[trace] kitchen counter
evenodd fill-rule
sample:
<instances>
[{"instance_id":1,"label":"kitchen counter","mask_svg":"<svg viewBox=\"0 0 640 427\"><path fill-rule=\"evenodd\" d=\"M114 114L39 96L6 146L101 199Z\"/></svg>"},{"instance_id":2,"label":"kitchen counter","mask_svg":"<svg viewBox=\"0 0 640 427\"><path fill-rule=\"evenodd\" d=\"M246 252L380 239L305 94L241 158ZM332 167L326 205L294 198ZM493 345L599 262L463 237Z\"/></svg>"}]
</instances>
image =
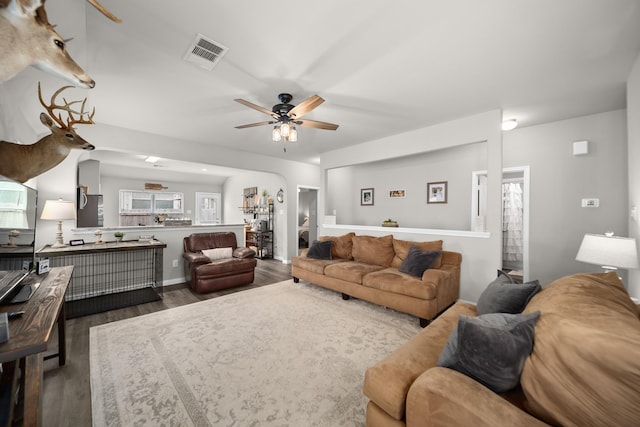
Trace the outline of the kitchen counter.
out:
<instances>
[{"instance_id":1,"label":"kitchen counter","mask_svg":"<svg viewBox=\"0 0 640 427\"><path fill-rule=\"evenodd\" d=\"M245 224L240 223L238 224L193 225L161 225L139 226L123 226L101 227L97 227L89 228L91 227L75 228L71 229L72 232L76 234L94 234L96 230L101 230L103 234L118 231L122 231L126 233L132 231L141 231L145 232L151 230L165 230L169 229L173 230L180 229L198 229L197 232L204 228L217 228L240 227L244 227Z\"/></svg>"}]
</instances>

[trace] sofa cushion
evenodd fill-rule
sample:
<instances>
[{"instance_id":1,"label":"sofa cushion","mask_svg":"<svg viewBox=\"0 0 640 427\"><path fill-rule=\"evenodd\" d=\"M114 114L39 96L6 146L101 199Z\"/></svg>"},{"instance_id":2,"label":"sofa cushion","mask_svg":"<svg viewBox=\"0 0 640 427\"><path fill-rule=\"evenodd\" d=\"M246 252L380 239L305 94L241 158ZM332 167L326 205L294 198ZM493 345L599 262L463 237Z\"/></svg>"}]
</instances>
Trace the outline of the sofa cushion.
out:
<instances>
[{"instance_id":1,"label":"sofa cushion","mask_svg":"<svg viewBox=\"0 0 640 427\"><path fill-rule=\"evenodd\" d=\"M355 235L355 232L351 232L341 236L321 236L317 239L320 241L329 241L329 240L333 242L332 251L332 258L341 258L349 260L353 259L352 258L352 240Z\"/></svg>"},{"instance_id":2,"label":"sofa cushion","mask_svg":"<svg viewBox=\"0 0 640 427\"><path fill-rule=\"evenodd\" d=\"M320 242L322 241L314 240L306 255L310 258L329 260L332 259L331 248L332 250L333 243L331 240Z\"/></svg>"},{"instance_id":3,"label":"sofa cushion","mask_svg":"<svg viewBox=\"0 0 640 427\"><path fill-rule=\"evenodd\" d=\"M513 283L512 279L504 272L499 271L498 277L492 282L487 287L480 296L477 303L477 310L480 315L490 313L521 313L524 309L529 301L541 288L538 280L521 284Z\"/></svg>"},{"instance_id":4,"label":"sofa cushion","mask_svg":"<svg viewBox=\"0 0 640 427\"><path fill-rule=\"evenodd\" d=\"M392 417L397 420L403 420L405 416L406 400L407 393L416 379L426 371L436 366L440 354L451 332L457 326L459 315L475 316L475 305L462 302L457 302L439 316L427 327L375 365L366 370L363 390L365 395Z\"/></svg>"},{"instance_id":5,"label":"sofa cushion","mask_svg":"<svg viewBox=\"0 0 640 427\"><path fill-rule=\"evenodd\" d=\"M416 245L412 245L407 256L399 268L399 271L408 274L418 277L421 277L425 270L430 269L437 258L441 257L441 251L432 251L422 252Z\"/></svg>"},{"instance_id":6,"label":"sofa cushion","mask_svg":"<svg viewBox=\"0 0 640 427\"><path fill-rule=\"evenodd\" d=\"M394 257L392 261L391 266L398 269L408 254L411 246L417 246L422 252L431 251L442 251L443 244L442 240L423 242L418 242L395 239L393 239ZM434 262L431 268L440 268L442 258L438 257Z\"/></svg>"},{"instance_id":7,"label":"sofa cushion","mask_svg":"<svg viewBox=\"0 0 640 427\"><path fill-rule=\"evenodd\" d=\"M377 265L385 267L389 267L390 266L395 254L393 244L393 236L391 235L381 237L365 236L354 236L352 253L353 259L358 262Z\"/></svg>"},{"instance_id":8,"label":"sofa cushion","mask_svg":"<svg viewBox=\"0 0 640 427\"><path fill-rule=\"evenodd\" d=\"M616 273L577 274L563 277L553 282L531 299L524 312L540 310L542 314L536 326L536 339L533 351L522 372L521 385L527 399L529 411L539 418L556 425L608 425L625 426L636 425L640 417L640 408L638 404L640 393L640 321L637 310Z\"/></svg>"},{"instance_id":9,"label":"sofa cushion","mask_svg":"<svg viewBox=\"0 0 640 427\"><path fill-rule=\"evenodd\" d=\"M457 328L453 330L438 361L438 366L451 368L471 377L496 392L501 393L512 389L519 384L520 376L526 359L532 351L535 324L540 316L540 312L525 314L491 313L476 317L460 316Z\"/></svg>"},{"instance_id":10,"label":"sofa cushion","mask_svg":"<svg viewBox=\"0 0 640 427\"><path fill-rule=\"evenodd\" d=\"M309 258L306 256L294 256L292 259L292 265L298 268L314 273L322 275L324 272L326 266L330 265L345 262L349 262L344 259L338 259L324 260Z\"/></svg>"},{"instance_id":11,"label":"sofa cushion","mask_svg":"<svg viewBox=\"0 0 640 427\"><path fill-rule=\"evenodd\" d=\"M387 268L385 269L369 273L362 279L362 284L367 287L397 294L405 295L425 300L431 300L436 298L437 294L437 288L434 283L424 281L414 276L401 272L394 268ZM449 272L441 271L441 275L449 275Z\"/></svg>"},{"instance_id":12,"label":"sofa cushion","mask_svg":"<svg viewBox=\"0 0 640 427\"><path fill-rule=\"evenodd\" d=\"M343 262L326 265L324 272L325 276L331 277L359 284L362 284L363 278L368 274L382 269L383 267L376 265L352 261L346 261L348 262Z\"/></svg>"},{"instance_id":13,"label":"sofa cushion","mask_svg":"<svg viewBox=\"0 0 640 427\"><path fill-rule=\"evenodd\" d=\"M232 258L233 253L233 249L230 247L221 248L205 249L201 252L206 256L212 261L221 259Z\"/></svg>"}]
</instances>

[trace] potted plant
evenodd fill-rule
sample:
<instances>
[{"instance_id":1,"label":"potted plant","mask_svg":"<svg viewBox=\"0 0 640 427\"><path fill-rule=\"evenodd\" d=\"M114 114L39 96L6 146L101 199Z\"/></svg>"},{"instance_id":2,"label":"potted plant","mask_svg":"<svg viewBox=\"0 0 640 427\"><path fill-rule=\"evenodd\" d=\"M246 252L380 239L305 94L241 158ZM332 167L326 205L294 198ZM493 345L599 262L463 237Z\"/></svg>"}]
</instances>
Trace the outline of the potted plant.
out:
<instances>
[{"instance_id":1,"label":"potted plant","mask_svg":"<svg viewBox=\"0 0 640 427\"><path fill-rule=\"evenodd\" d=\"M263 189L262 192L262 197L261 204L266 204L267 202L268 193L266 189Z\"/></svg>"},{"instance_id":2,"label":"potted plant","mask_svg":"<svg viewBox=\"0 0 640 427\"><path fill-rule=\"evenodd\" d=\"M120 231L116 231L114 234L114 236L117 242L121 242L123 240L124 234L124 233Z\"/></svg>"},{"instance_id":3,"label":"potted plant","mask_svg":"<svg viewBox=\"0 0 640 427\"><path fill-rule=\"evenodd\" d=\"M397 221L390 219L392 218L387 218L389 219L384 220L382 226L389 227L398 227L398 225Z\"/></svg>"}]
</instances>

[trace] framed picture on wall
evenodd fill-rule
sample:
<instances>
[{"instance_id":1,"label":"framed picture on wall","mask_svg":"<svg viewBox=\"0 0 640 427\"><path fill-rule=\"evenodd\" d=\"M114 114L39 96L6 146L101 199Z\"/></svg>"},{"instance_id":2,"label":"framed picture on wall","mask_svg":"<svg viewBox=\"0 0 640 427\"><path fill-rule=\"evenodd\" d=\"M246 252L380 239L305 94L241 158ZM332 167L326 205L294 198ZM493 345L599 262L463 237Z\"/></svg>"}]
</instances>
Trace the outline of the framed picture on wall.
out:
<instances>
[{"instance_id":1,"label":"framed picture on wall","mask_svg":"<svg viewBox=\"0 0 640 427\"><path fill-rule=\"evenodd\" d=\"M439 182L433 182L427 183L427 203L447 203L448 192L447 187L447 181L443 181Z\"/></svg>"},{"instance_id":2,"label":"framed picture on wall","mask_svg":"<svg viewBox=\"0 0 640 427\"><path fill-rule=\"evenodd\" d=\"M374 189L372 188L364 188L366 189L361 189L361 198L360 202L361 206L373 206L374 204Z\"/></svg>"},{"instance_id":3,"label":"framed picture on wall","mask_svg":"<svg viewBox=\"0 0 640 427\"><path fill-rule=\"evenodd\" d=\"M406 191L403 189L399 190L390 190L389 193L389 197L392 198L405 198L406 196Z\"/></svg>"}]
</instances>

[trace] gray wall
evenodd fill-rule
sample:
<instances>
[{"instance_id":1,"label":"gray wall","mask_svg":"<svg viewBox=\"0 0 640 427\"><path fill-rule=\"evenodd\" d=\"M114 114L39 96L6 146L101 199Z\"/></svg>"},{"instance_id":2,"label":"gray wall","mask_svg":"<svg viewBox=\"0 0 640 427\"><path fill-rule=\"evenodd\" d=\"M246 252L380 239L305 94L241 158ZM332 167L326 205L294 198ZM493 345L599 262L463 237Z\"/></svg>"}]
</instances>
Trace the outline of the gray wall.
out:
<instances>
[{"instance_id":1,"label":"gray wall","mask_svg":"<svg viewBox=\"0 0 640 427\"><path fill-rule=\"evenodd\" d=\"M616 235L627 236L627 163L625 110L615 111L518 129L503 134L503 161L505 167L530 165L530 279L539 279L543 285L562 276L578 272L601 271L600 267L575 261L576 254L585 233L601 234L611 229ZM572 156L573 141L589 140L589 154L581 156ZM600 198L600 208L580 208L581 198ZM621 271L623 277L627 272Z\"/></svg>"},{"instance_id":2,"label":"gray wall","mask_svg":"<svg viewBox=\"0 0 640 427\"><path fill-rule=\"evenodd\" d=\"M640 55L638 55L628 81L627 92L627 101L628 105L627 112L628 140L628 171L629 193L628 195L629 207L635 206L636 210L640 209L640 169L637 164L640 157ZM640 270L637 269L629 271L629 276L627 287L631 295L640 299ZM640 224L638 216L635 219L630 217L628 221L629 227L629 237L635 237L636 242L640 242Z\"/></svg>"},{"instance_id":3,"label":"gray wall","mask_svg":"<svg viewBox=\"0 0 640 427\"><path fill-rule=\"evenodd\" d=\"M401 227L461 230L470 230L471 194L471 181L472 171L487 169L487 144L483 142L463 145L386 161L333 169L328 171L327 197L326 202L328 214L336 210L338 224L380 225L385 219L390 218L398 222ZM448 200L446 204L427 204L427 182L448 181ZM361 188L374 188L374 206L360 206L360 192ZM406 189L406 198L389 198L389 191Z\"/></svg>"}]
</instances>

